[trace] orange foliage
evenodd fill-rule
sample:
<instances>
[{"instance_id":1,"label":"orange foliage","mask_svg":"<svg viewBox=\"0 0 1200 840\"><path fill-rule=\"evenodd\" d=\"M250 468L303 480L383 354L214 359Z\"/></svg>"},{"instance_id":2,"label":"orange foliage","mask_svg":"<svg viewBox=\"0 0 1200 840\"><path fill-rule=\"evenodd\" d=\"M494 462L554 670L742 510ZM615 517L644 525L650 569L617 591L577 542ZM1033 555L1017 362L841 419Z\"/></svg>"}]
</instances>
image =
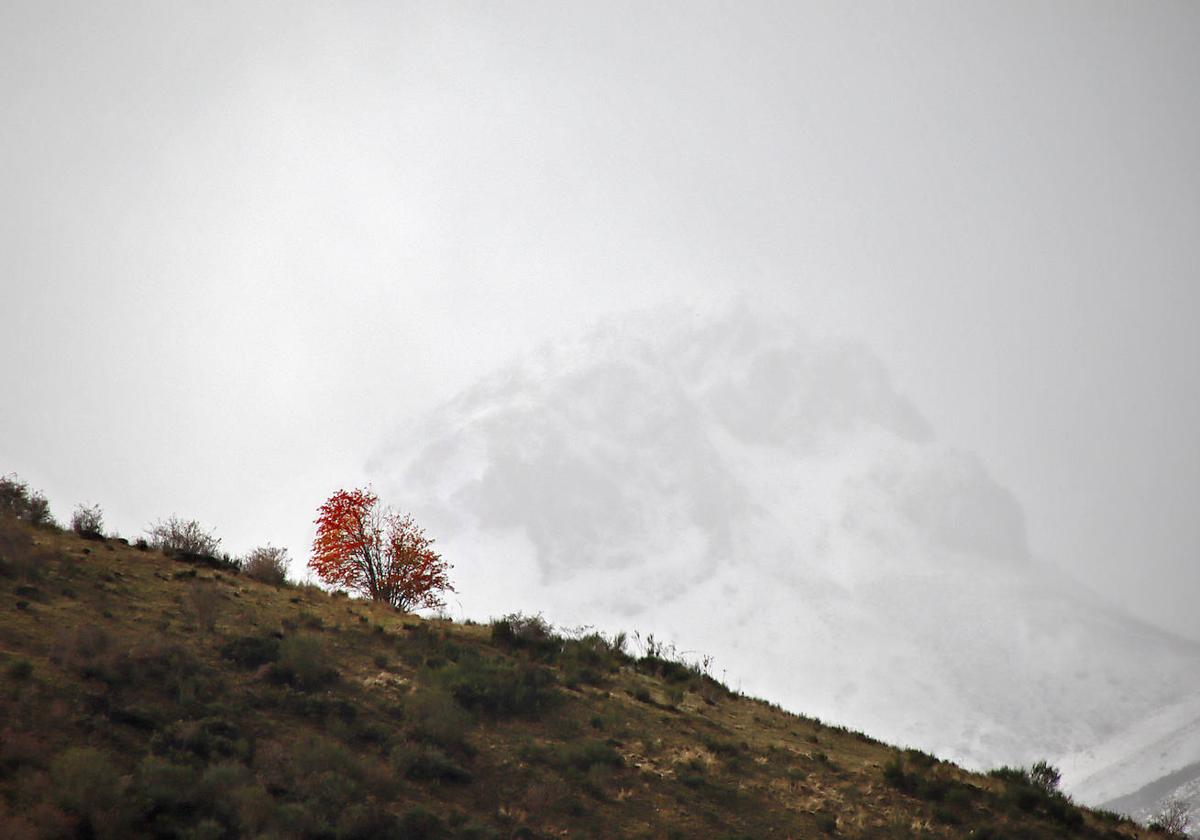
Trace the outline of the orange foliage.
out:
<instances>
[{"instance_id":1,"label":"orange foliage","mask_svg":"<svg viewBox=\"0 0 1200 840\"><path fill-rule=\"evenodd\" d=\"M309 565L325 583L352 590L405 611L445 606L439 593L453 590L447 575L449 564L431 549L433 542L409 517L378 506L378 498L369 490L338 490L320 507L316 521L317 532Z\"/></svg>"}]
</instances>

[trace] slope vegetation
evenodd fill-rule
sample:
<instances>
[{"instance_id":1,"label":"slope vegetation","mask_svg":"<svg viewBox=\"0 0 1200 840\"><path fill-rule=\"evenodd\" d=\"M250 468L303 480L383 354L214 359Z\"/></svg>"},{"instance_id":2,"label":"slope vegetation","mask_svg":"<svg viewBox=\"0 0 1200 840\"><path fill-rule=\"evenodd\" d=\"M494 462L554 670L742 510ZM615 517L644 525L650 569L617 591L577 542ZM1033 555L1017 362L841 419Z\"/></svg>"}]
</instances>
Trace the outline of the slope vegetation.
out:
<instances>
[{"instance_id":1,"label":"slope vegetation","mask_svg":"<svg viewBox=\"0 0 1200 840\"><path fill-rule=\"evenodd\" d=\"M269 586L248 579L216 560L170 556L113 539L90 538L0 517L0 837L510 838L603 837L681 838L1152 837L1129 821L1075 807L1064 796L1032 786L1019 771L984 776L732 693L699 670L664 657L660 648L633 657L620 640L587 633L557 635L536 618L511 617L486 625L422 619L311 587Z\"/></svg>"}]
</instances>

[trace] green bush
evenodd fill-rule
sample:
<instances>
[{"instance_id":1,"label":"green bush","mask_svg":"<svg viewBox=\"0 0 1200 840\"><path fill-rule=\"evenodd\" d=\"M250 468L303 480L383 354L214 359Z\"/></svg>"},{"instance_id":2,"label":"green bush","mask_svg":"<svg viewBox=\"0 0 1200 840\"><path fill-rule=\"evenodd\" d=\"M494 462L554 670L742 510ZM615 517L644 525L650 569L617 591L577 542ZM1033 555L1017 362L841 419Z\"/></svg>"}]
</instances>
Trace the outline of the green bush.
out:
<instances>
[{"instance_id":1,"label":"green bush","mask_svg":"<svg viewBox=\"0 0 1200 840\"><path fill-rule=\"evenodd\" d=\"M406 840L440 840L449 836L447 828L440 818L435 814L422 806L416 806L402 814L398 821L399 831L398 837L402 837Z\"/></svg>"},{"instance_id":2,"label":"green bush","mask_svg":"<svg viewBox=\"0 0 1200 840\"><path fill-rule=\"evenodd\" d=\"M940 802L945 799L953 786L949 781L927 774L921 766L910 769L906 768L904 759L900 754L896 754L883 766L883 776L885 781L898 790L914 797L935 802ZM929 765L922 759L918 759L919 764Z\"/></svg>"},{"instance_id":3,"label":"green bush","mask_svg":"<svg viewBox=\"0 0 1200 840\"><path fill-rule=\"evenodd\" d=\"M81 819L81 831L93 834L100 825L110 825L118 820L114 813L114 806L123 798L124 788L120 771L114 766L107 754L92 747L72 747L56 756L50 763L50 776L53 786L53 795L57 804Z\"/></svg>"},{"instance_id":4,"label":"green bush","mask_svg":"<svg viewBox=\"0 0 1200 840\"><path fill-rule=\"evenodd\" d=\"M291 685L302 690L313 690L325 687L337 681L339 675L329 658L321 638L314 636L290 636L280 643L278 660L273 664L271 674L276 681Z\"/></svg>"},{"instance_id":5,"label":"green bush","mask_svg":"<svg viewBox=\"0 0 1200 840\"><path fill-rule=\"evenodd\" d=\"M556 678L549 670L526 663L517 665L501 660L487 660L477 655L470 655L440 672L443 684L453 697L465 708L498 717L520 715L533 716L548 710L557 703L559 697L554 687Z\"/></svg>"},{"instance_id":6,"label":"green bush","mask_svg":"<svg viewBox=\"0 0 1200 840\"><path fill-rule=\"evenodd\" d=\"M409 780L443 782L455 784L467 784L473 780L472 773L453 760L438 748L426 745L412 745L397 752L393 758L393 762L397 770Z\"/></svg>"},{"instance_id":7,"label":"green bush","mask_svg":"<svg viewBox=\"0 0 1200 840\"><path fill-rule=\"evenodd\" d=\"M597 766L617 769L624 765L624 760L611 744L603 741L584 741L554 745L546 749L543 755L544 762L561 769L570 768L585 773Z\"/></svg>"},{"instance_id":8,"label":"green bush","mask_svg":"<svg viewBox=\"0 0 1200 840\"><path fill-rule=\"evenodd\" d=\"M156 755L168 757L175 761L202 766L216 760L233 758L248 759L251 745L237 724L220 717L210 717L205 719L176 721L155 734L151 740L151 749Z\"/></svg>"},{"instance_id":9,"label":"green bush","mask_svg":"<svg viewBox=\"0 0 1200 840\"><path fill-rule=\"evenodd\" d=\"M1021 811L1045 817L1069 829L1078 828L1083 822L1083 817L1078 808L1065 796L1057 791L1057 770L1044 762L1038 762L1032 771L1021 768L1003 767L990 771L989 775L1001 779L1006 783L1005 798L1012 806Z\"/></svg>"},{"instance_id":10,"label":"green bush","mask_svg":"<svg viewBox=\"0 0 1200 840\"><path fill-rule=\"evenodd\" d=\"M491 638L494 644L511 649L523 649L543 658L551 659L558 652L562 645L562 639L555 634L552 626L540 615L527 616L521 613L513 613L491 622Z\"/></svg>"},{"instance_id":11,"label":"green bush","mask_svg":"<svg viewBox=\"0 0 1200 840\"><path fill-rule=\"evenodd\" d=\"M388 840L408 836L403 830L400 820L377 803L360 803L351 806L343 813L338 821L336 832L337 840Z\"/></svg>"},{"instance_id":12,"label":"green bush","mask_svg":"<svg viewBox=\"0 0 1200 840\"><path fill-rule=\"evenodd\" d=\"M696 668L681 662L663 658L656 655L647 655L637 660L637 669L643 673L659 676L668 681L681 683L690 681L700 673Z\"/></svg>"},{"instance_id":13,"label":"green bush","mask_svg":"<svg viewBox=\"0 0 1200 840\"><path fill-rule=\"evenodd\" d=\"M54 520L50 513L48 502L42 494L36 491L31 491L26 483L20 480L13 474L0 477L0 515L7 515L38 525L54 525Z\"/></svg>"},{"instance_id":14,"label":"green bush","mask_svg":"<svg viewBox=\"0 0 1200 840\"><path fill-rule=\"evenodd\" d=\"M1061 774L1059 770L1042 759L1033 765L1028 772L1029 781L1035 786L1049 793L1057 792L1061 779Z\"/></svg>"},{"instance_id":15,"label":"green bush","mask_svg":"<svg viewBox=\"0 0 1200 840\"><path fill-rule=\"evenodd\" d=\"M25 681L31 677L34 669L32 663L24 659L19 659L10 663L6 669L6 672L9 678L15 681Z\"/></svg>"},{"instance_id":16,"label":"green bush","mask_svg":"<svg viewBox=\"0 0 1200 840\"><path fill-rule=\"evenodd\" d=\"M103 513L99 504L89 506L78 504L72 514L70 526L72 531L81 536L94 539L103 537Z\"/></svg>"},{"instance_id":17,"label":"green bush","mask_svg":"<svg viewBox=\"0 0 1200 840\"><path fill-rule=\"evenodd\" d=\"M990 770L988 775L994 778L1000 779L1006 782L1028 785L1032 783L1027 771L1022 768L1007 766L1004 766Z\"/></svg>"},{"instance_id":18,"label":"green bush","mask_svg":"<svg viewBox=\"0 0 1200 840\"><path fill-rule=\"evenodd\" d=\"M467 740L466 732L470 723L469 716L450 694L442 691L430 690L411 695L404 704L403 712L408 731L408 737L415 742L435 746L452 753L468 758L474 757L476 750Z\"/></svg>"},{"instance_id":19,"label":"green bush","mask_svg":"<svg viewBox=\"0 0 1200 840\"><path fill-rule=\"evenodd\" d=\"M280 643L277 638L270 636L240 636L225 643L220 650L222 657L243 668L251 669L275 662L280 658Z\"/></svg>"},{"instance_id":20,"label":"green bush","mask_svg":"<svg viewBox=\"0 0 1200 840\"><path fill-rule=\"evenodd\" d=\"M141 802L145 821L154 833L177 836L195 819L199 805L201 773L193 764L180 763L158 756L147 756L141 763L135 776L134 792Z\"/></svg>"}]
</instances>

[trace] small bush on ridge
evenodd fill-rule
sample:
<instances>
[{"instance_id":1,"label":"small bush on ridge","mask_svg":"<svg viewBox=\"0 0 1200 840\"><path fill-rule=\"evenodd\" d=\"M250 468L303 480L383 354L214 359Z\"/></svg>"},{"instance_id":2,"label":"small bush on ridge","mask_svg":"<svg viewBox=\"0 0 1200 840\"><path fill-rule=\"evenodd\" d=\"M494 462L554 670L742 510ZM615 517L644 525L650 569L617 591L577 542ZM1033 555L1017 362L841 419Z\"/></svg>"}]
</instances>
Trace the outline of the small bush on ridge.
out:
<instances>
[{"instance_id":1,"label":"small bush on ridge","mask_svg":"<svg viewBox=\"0 0 1200 840\"><path fill-rule=\"evenodd\" d=\"M209 531L204 530L196 520L185 520L172 515L169 519L156 521L147 531L151 546L159 550L211 557L216 558L221 540Z\"/></svg>"},{"instance_id":2,"label":"small bush on ridge","mask_svg":"<svg viewBox=\"0 0 1200 840\"><path fill-rule=\"evenodd\" d=\"M102 510L99 504L86 506L81 503L76 506L71 518L71 529L81 536L94 538L103 537L103 517Z\"/></svg>"},{"instance_id":3,"label":"small bush on ridge","mask_svg":"<svg viewBox=\"0 0 1200 840\"><path fill-rule=\"evenodd\" d=\"M256 548L239 560L242 574L252 579L271 584L280 585L286 583L289 566L289 561L287 549L269 545Z\"/></svg>"}]
</instances>

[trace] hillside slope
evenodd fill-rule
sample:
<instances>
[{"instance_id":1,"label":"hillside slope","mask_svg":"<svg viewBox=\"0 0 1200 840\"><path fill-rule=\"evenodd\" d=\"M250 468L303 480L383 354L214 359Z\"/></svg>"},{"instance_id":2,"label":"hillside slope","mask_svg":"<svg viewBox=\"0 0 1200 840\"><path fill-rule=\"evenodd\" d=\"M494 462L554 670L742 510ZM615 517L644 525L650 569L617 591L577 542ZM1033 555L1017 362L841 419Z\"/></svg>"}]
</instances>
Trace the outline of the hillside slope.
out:
<instances>
[{"instance_id":1,"label":"hillside slope","mask_svg":"<svg viewBox=\"0 0 1200 840\"><path fill-rule=\"evenodd\" d=\"M262 585L200 558L174 558L112 540L93 540L0 517L0 837L499 837L1027 837L1146 837L1151 833L1114 817L1080 810L1019 780L981 776L730 692L703 673L657 655L630 656L619 641L591 635L553 636L536 620L502 620L489 626L425 620L315 589ZM885 682L863 690L889 692Z\"/></svg>"}]
</instances>

